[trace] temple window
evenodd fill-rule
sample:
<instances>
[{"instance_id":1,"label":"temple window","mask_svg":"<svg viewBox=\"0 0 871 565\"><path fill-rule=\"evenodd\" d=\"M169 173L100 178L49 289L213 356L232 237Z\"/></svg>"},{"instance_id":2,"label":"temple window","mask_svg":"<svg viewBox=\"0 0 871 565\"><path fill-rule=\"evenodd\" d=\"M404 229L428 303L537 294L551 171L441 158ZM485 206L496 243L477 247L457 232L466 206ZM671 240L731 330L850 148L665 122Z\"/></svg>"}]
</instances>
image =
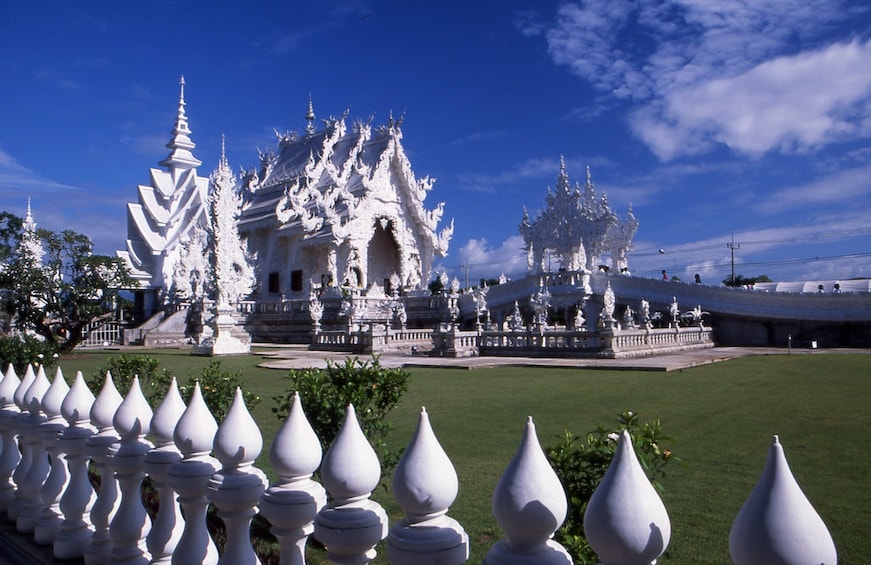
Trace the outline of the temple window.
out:
<instances>
[{"instance_id":1,"label":"temple window","mask_svg":"<svg viewBox=\"0 0 871 565\"><path fill-rule=\"evenodd\" d=\"M301 292L303 289L303 270L294 270L290 272L291 280L291 292Z\"/></svg>"},{"instance_id":2,"label":"temple window","mask_svg":"<svg viewBox=\"0 0 871 565\"><path fill-rule=\"evenodd\" d=\"M280 291L280 276L278 272L270 272L268 276L268 292L271 294L278 294Z\"/></svg>"}]
</instances>

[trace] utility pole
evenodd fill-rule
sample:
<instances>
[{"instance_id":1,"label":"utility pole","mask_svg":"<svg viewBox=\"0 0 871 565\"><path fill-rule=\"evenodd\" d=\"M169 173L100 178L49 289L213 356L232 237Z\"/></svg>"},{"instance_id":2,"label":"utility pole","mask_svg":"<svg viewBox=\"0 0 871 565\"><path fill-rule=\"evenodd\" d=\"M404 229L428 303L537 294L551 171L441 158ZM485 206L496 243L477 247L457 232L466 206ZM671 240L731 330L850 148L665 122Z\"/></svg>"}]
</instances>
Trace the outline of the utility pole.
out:
<instances>
[{"instance_id":1,"label":"utility pole","mask_svg":"<svg viewBox=\"0 0 871 565\"><path fill-rule=\"evenodd\" d=\"M732 232L731 241L725 245L730 249L731 253L731 285L734 289L735 285L735 249L740 248L740 244L736 244L734 241L734 233Z\"/></svg>"}]
</instances>

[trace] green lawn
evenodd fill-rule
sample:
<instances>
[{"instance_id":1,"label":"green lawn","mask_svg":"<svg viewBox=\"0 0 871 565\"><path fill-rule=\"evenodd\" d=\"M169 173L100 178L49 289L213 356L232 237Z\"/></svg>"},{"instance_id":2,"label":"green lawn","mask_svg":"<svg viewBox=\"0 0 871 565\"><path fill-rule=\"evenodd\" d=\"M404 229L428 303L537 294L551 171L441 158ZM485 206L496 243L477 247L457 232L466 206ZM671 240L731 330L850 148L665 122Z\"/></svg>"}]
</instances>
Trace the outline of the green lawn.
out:
<instances>
[{"instance_id":1,"label":"green lawn","mask_svg":"<svg viewBox=\"0 0 871 565\"><path fill-rule=\"evenodd\" d=\"M664 498L672 524L672 539L662 563L689 564L729 564L728 537L732 521L760 475L773 433L779 435L796 479L829 528L837 546L841 565L871 563L871 497L866 484L871 474L871 419L869 383L871 360L867 355L811 354L750 357L672 373L562 369L499 368L468 371L452 369L413 369L409 391L391 418L396 428L388 441L404 446L413 432L421 405L426 407L432 426L455 466L460 480L460 493L449 513L468 530L473 548L469 563L480 563L488 548L502 535L490 512L490 498L500 475L516 449L527 416L533 416L542 445L550 445L565 429L585 434L598 423L611 424L619 412L632 409L646 419L661 418L666 434L674 438L672 449L685 465L669 465ZM249 389L264 398L255 412L267 442L258 464L265 466L269 441L279 424L271 412L272 396L284 391L283 372L255 368L256 356L221 358L223 369L242 369ZM161 364L182 378L198 373L209 359L192 357L181 351L160 351ZM89 373L114 352L94 352L62 360L61 366L69 378L77 369ZM374 494L395 519L402 515L384 488ZM381 548L378 562L385 563Z\"/></svg>"}]
</instances>

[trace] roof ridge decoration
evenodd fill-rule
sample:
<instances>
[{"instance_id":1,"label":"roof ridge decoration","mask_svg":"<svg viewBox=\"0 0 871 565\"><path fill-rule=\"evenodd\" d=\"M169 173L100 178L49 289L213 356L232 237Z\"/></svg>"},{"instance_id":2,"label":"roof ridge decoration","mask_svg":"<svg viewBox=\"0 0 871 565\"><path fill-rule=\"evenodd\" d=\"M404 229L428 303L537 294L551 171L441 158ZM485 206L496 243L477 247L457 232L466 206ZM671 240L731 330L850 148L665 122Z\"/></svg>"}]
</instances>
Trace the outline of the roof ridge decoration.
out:
<instances>
[{"instance_id":1,"label":"roof ridge decoration","mask_svg":"<svg viewBox=\"0 0 871 565\"><path fill-rule=\"evenodd\" d=\"M174 175L176 170L194 169L203 163L194 157L191 151L197 146L189 137L191 133L185 111L184 89L185 83L183 74L180 79L180 91L177 115L174 129L172 131L173 137L166 146L171 150L169 156L158 164L169 169Z\"/></svg>"}]
</instances>

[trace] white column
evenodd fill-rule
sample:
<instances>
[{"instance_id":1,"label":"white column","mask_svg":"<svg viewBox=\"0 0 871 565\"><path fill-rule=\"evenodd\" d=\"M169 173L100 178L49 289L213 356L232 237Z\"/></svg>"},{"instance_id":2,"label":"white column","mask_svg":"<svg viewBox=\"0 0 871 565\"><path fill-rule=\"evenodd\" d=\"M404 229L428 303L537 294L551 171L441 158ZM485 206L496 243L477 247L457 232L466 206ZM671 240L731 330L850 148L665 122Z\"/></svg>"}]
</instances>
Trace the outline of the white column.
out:
<instances>
[{"instance_id":1,"label":"white column","mask_svg":"<svg viewBox=\"0 0 871 565\"><path fill-rule=\"evenodd\" d=\"M183 528L183 519L175 492L169 484L169 471L172 465L181 460L181 453L175 445L173 435L176 425L186 408L178 389L176 379L173 378L166 396L154 413L151 423L151 431L157 446L145 455L144 464L145 470L151 477L160 502L158 511L146 541L147 547L151 555L151 564L168 564L181 536Z\"/></svg>"},{"instance_id":2,"label":"white column","mask_svg":"<svg viewBox=\"0 0 871 565\"><path fill-rule=\"evenodd\" d=\"M25 397L27 391L37 377L31 365L28 365L24 375L14 393L13 398L14 403L18 410L18 414L10 415L9 421L11 433L17 438L18 449L20 449L20 460L12 475L13 481L16 486L13 499L7 508L7 515L10 521L17 522L17 518L24 503L25 496L21 486L31 467L33 454L32 449L23 442L22 433L24 425L29 413L26 408Z\"/></svg>"},{"instance_id":3,"label":"white column","mask_svg":"<svg viewBox=\"0 0 871 565\"><path fill-rule=\"evenodd\" d=\"M38 427L46 420L41 404L41 400L50 385L42 367L40 367L33 382L24 395L24 405L28 412L22 423L20 436L22 444L22 449L29 449L31 454L31 464L26 475L19 483L19 488L23 494L23 499L16 523L17 530L22 533L33 533L43 507L41 495L41 489L49 471L49 462L47 454L41 449L41 439Z\"/></svg>"},{"instance_id":4,"label":"white column","mask_svg":"<svg viewBox=\"0 0 871 565\"><path fill-rule=\"evenodd\" d=\"M61 494L66 488L69 478L66 462L66 454L58 450L57 439L60 432L67 427L61 412L61 406L65 397L70 390L59 366L51 385L42 398L41 405L47 419L39 427L40 441L42 448L49 458L50 471L40 491L43 507L34 529L34 538L37 544L44 545L52 544L62 521L59 504Z\"/></svg>"},{"instance_id":5,"label":"white column","mask_svg":"<svg viewBox=\"0 0 871 565\"><path fill-rule=\"evenodd\" d=\"M80 370L69 392L61 405L61 411L68 424L58 438L57 444L60 451L65 452L69 471L69 483L61 498L59 507L63 518L59 531L53 543L53 553L57 559L70 559L82 557L93 533L92 528L87 516L96 497L88 476L88 462L87 441L94 433L89 417L95 396L89 390Z\"/></svg>"},{"instance_id":6,"label":"white column","mask_svg":"<svg viewBox=\"0 0 871 565\"><path fill-rule=\"evenodd\" d=\"M268 488L260 504L260 510L272 526L271 531L277 537L280 548L280 565L305 565L305 545L314 528L313 520L326 503L326 494L324 488L310 478L320 464L322 455L320 441L305 416L298 393L294 393L293 403L286 419L278 431L271 445L269 459L272 468L279 478L275 484Z\"/></svg>"},{"instance_id":7,"label":"white column","mask_svg":"<svg viewBox=\"0 0 871 565\"><path fill-rule=\"evenodd\" d=\"M458 478L453 465L434 434L426 410L422 407L417 428L395 471L392 482L392 489L395 498L406 514L406 518L391 528L388 537L388 560L395 565L452 565L467 562L469 555L469 538L460 524L445 514L455 499L458 491Z\"/></svg>"},{"instance_id":8,"label":"white column","mask_svg":"<svg viewBox=\"0 0 871 565\"><path fill-rule=\"evenodd\" d=\"M234 400L224 420L218 429L214 439L214 455L223 466L209 481L207 497L217 507L218 515L225 523L227 539L218 565L261 565L251 545L250 527L252 518L257 512L256 507L267 486L266 475L252 464L262 450L263 442L259 428L247 409L242 391L237 387Z\"/></svg>"},{"instance_id":9,"label":"white column","mask_svg":"<svg viewBox=\"0 0 871 565\"><path fill-rule=\"evenodd\" d=\"M15 405L14 398L15 391L21 383L11 362L0 384L0 442L0 494L0 512L6 513L15 496L16 486L12 479L12 474L20 462L21 458L14 428L14 420L16 415L20 413L19 408Z\"/></svg>"},{"instance_id":10,"label":"white column","mask_svg":"<svg viewBox=\"0 0 871 565\"><path fill-rule=\"evenodd\" d=\"M636 564L654 564L666 549L670 540L671 526L665 506L643 470L635 452L630 434L624 430L619 438L614 457L605 475L591 497L584 515L584 530L588 541L603 565L631 563Z\"/></svg>"},{"instance_id":11,"label":"white column","mask_svg":"<svg viewBox=\"0 0 871 565\"><path fill-rule=\"evenodd\" d=\"M111 550L111 540L109 534L109 526L117 510L119 504L117 480L112 470L111 457L111 447L120 440L113 425L114 414L123 399L114 384L111 373L107 372L103 386L92 406L90 413L90 422L98 432L86 441L86 452L93 462L100 480L97 497L91 509L90 520L94 529L94 533L85 551L84 558L86 565L104 565L108 563Z\"/></svg>"},{"instance_id":12,"label":"white column","mask_svg":"<svg viewBox=\"0 0 871 565\"><path fill-rule=\"evenodd\" d=\"M337 564L366 564L376 557L375 545L387 536L388 520L385 511L380 505L368 498L380 480L380 464L376 454L369 444L358 423L353 406L349 405L341 430L325 455L321 470L322 481L333 500L315 518L315 537L326 546L328 559Z\"/></svg>"},{"instance_id":13,"label":"white column","mask_svg":"<svg viewBox=\"0 0 871 565\"><path fill-rule=\"evenodd\" d=\"M778 565L822 564L837 565L837 551L832 538L822 519L800 488L791 471L778 437L774 436L761 477L737 515L731 530L729 540L730 554L734 565L753 565L759 563Z\"/></svg>"},{"instance_id":14,"label":"white column","mask_svg":"<svg viewBox=\"0 0 871 565\"><path fill-rule=\"evenodd\" d=\"M500 479L494 492L492 506L496 521L505 533L507 539L498 541L488 552L483 561L484 565L499 565L507 563L514 565L563 565L572 563L571 557L561 545L550 539L564 521L567 510L566 496L557 476L551 467L539 443L531 416L527 422L520 445Z\"/></svg>"},{"instance_id":15,"label":"white column","mask_svg":"<svg viewBox=\"0 0 871 565\"><path fill-rule=\"evenodd\" d=\"M196 383L190 402L175 427L174 440L182 455L182 460L172 465L169 472L169 484L179 495L178 499L185 517L183 532L170 562L174 565L216 565L219 558L217 549L207 530L206 517L208 502L205 496L209 480L217 469L217 461L210 456L217 427L217 423L205 404L199 384Z\"/></svg>"},{"instance_id":16,"label":"white column","mask_svg":"<svg viewBox=\"0 0 871 565\"><path fill-rule=\"evenodd\" d=\"M138 377L134 376L129 392L115 413L112 422L121 441L112 447L113 467L119 486L120 502L115 515L110 524L109 533L112 544L109 565L147 565L150 559L145 546L145 539L151 527L150 519L144 507L141 495L141 487L145 474L143 470L144 456L154 446L143 438L150 432L150 423L153 413L141 390Z\"/></svg>"}]
</instances>

